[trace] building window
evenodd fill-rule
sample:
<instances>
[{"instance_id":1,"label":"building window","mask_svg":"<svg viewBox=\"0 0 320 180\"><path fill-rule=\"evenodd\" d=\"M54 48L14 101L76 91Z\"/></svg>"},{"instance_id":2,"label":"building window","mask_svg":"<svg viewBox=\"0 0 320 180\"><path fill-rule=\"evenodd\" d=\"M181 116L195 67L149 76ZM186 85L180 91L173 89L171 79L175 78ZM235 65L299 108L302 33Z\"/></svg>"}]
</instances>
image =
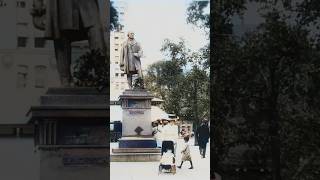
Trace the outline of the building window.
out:
<instances>
[{"instance_id":1,"label":"building window","mask_svg":"<svg viewBox=\"0 0 320 180\"><path fill-rule=\"evenodd\" d=\"M119 73L115 73L115 76L118 77L119 75Z\"/></svg>"},{"instance_id":2,"label":"building window","mask_svg":"<svg viewBox=\"0 0 320 180\"><path fill-rule=\"evenodd\" d=\"M115 49L115 51L118 51L118 49Z\"/></svg>"},{"instance_id":3,"label":"building window","mask_svg":"<svg viewBox=\"0 0 320 180\"><path fill-rule=\"evenodd\" d=\"M21 8L25 8L26 6L26 2L24 1L17 1L17 7Z\"/></svg>"},{"instance_id":4,"label":"building window","mask_svg":"<svg viewBox=\"0 0 320 180\"><path fill-rule=\"evenodd\" d=\"M44 48L45 46L46 40L44 38L36 37L34 40L34 44L35 48Z\"/></svg>"},{"instance_id":5,"label":"building window","mask_svg":"<svg viewBox=\"0 0 320 180\"><path fill-rule=\"evenodd\" d=\"M116 61L115 64L118 64L120 62Z\"/></svg>"},{"instance_id":6,"label":"building window","mask_svg":"<svg viewBox=\"0 0 320 180\"><path fill-rule=\"evenodd\" d=\"M7 4L2 0L0 0L0 7L5 7Z\"/></svg>"},{"instance_id":7,"label":"building window","mask_svg":"<svg viewBox=\"0 0 320 180\"><path fill-rule=\"evenodd\" d=\"M18 65L17 80L17 88L25 88L27 85L28 68L28 66L24 65Z\"/></svg>"},{"instance_id":8,"label":"building window","mask_svg":"<svg viewBox=\"0 0 320 180\"><path fill-rule=\"evenodd\" d=\"M18 47L26 47L27 45L27 37L18 37L18 38L17 42L18 40L17 44L18 42Z\"/></svg>"},{"instance_id":9,"label":"building window","mask_svg":"<svg viewBox=\"0 0 320 180\"><path fill-rule=\"evenodd\" d=\"M124 73L121 73L121 77L124 77Z\"/></svg>"},{"instance_id":10,"label":"building window","mask_svg":"<svg viewBox=\"0 0 320 180\"><path fill-rule=\"evenodd\" d=\"M37 65L39 66L35 66L35 88L42 88L46 87L47 75L47 67L42 65Z\"/></svg>"},{"instance_id":11,"label":"building window","mask_svg":"<svg viewBox=\"0 0 320 180\"><path fill-rule=\"evenodd\" d=\"M114 39L119 39L119 37L115 36Z\"/></svg>"}]
</instances>

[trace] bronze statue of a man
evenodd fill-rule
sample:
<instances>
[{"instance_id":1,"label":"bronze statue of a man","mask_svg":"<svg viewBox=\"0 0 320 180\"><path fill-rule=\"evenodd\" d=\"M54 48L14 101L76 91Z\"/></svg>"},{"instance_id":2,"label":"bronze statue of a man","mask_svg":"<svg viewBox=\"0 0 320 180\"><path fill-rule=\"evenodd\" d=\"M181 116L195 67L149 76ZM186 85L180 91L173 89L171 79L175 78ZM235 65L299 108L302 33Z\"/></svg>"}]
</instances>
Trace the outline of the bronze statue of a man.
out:
<instances>
[{"instance_id":1,"label":"bronze statue of a man","mask_svg":"<svg viewBox=\"0 0 320 180\"><path fill-rule=\"evenodd\" d=\"M143 52L141 47L139 43L134 39L134 33L132 32L128 32L127 37L128 35L128 38L122 45L120 56L120 68L126 75L127 73L127 78L130 90L132 87L132 75L137 74L138 74L139 78L143 79L143 76L142 71L140 58L143 56Z\"/></svg>"},{"instance_id":2,"label":"bronze statue of a man","mask_svg":"<svg viewBox=\"0 0 320 180\"><path fill-rule=\"evenodd\" d=\"M99 6L97 0L46 0L46 3L42 2L45 0L34 0L34 3L32 13L34 26L39 29L45 31L45 38L54 41L55 54L57 62L57 68L62 86L70 86L72 80L71 69L71 42L85 40L89 40L89 46L91 50L98 50L103 57L105 57L106 47L103 28L99 11Z\"/></svg>"}]
</instances>

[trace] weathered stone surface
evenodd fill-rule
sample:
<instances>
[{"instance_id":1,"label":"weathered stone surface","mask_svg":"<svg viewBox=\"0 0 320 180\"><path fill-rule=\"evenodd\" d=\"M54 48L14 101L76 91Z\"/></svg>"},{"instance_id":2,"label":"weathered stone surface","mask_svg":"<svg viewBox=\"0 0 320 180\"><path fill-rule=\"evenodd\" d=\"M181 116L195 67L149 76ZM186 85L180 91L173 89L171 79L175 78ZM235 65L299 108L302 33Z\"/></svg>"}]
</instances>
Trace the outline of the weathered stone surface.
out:
<instances>
[{"instance_id":1,"label":"weathered stone surface","mask_svg":"<svg viewBox=\"0 0 320 180\"><path fill-rule=\"evenodd\" d=\"M29 123L36 124L35 135L35 142L38 148L38 152L40 155L40 180L69 180L73 179L82 180L92 179L99 180L106 180L109 176L108 168L110 160L109 153L110 153L107 127L109 115L109 97L106 91L100 92L93 88L49 88L47 94L41 97L40 105L31 107L29 114L31 116Z\"/></svg>"},{"instance_id":2,"label":"weathered stone surface","mask_svg":"<svg viewBox=\"0 0 320 180\"><path fill-rule=\"evenodd\" d=\"M121 148L117 149L112 149L112 153L116 154L119 153L161 153L161 149L159 148Z\"/></svg>"},{"instance_id":3,"label":"weathered stone surface","mask_svg":"<svg viewBox=\"0 0 320 180\"><path fill-rule=\"evenodd\" d=\"M151 100L154 96L153 97L151 93L144 89L128 89L130 90L125 90L121 96L120 97L121 104L123 111L123 117L122 124L123 122L122 136L138 136L143 135L141 136L151 135L152 133L151 118ZM141 130L143 131L136 132L137 128Z\"/></svg>"},{"instance_id":4,"label":"weathered stone surface","mask_svg":"<svg viewBox=\"0 0 320 180\"><path fill-rule=\"evenodd\" d=\"M110 161L113 162L155 162L159 161L161 157L161 153L120 153L116 154L112 154L110 157Z\"/></svg>"},{"instance_id":5,"label":"weathered stone surface","mask_svg":"<svg viewBox=\"0 0 320 180\"><path fill-rule=\"evenodd\" d=\"M106 90L100 92L95 88L49 88L46 94L46 95L40 97L40 104L44 106L55 106L60 105L67 106L65 105L87 106L91 106L93 105L98 106L98 105L106 107L109 105L109 96Z\"/></svg>"},{"instance_id":6,"label":"weathered stone surface","mask_svg":"<svg viewBox=\"0 0 320 180\"><path fill-rule=\"evenodd\" d=\"M129 98L135 98L137 97L150 99L149 98L153 99L152 98L154 97L150 92L145 89L127 89L122 93L124 94L120 95L120 98L128 97Z\"/></svg>"},{"instance_id":7,"label":"weathered stone surface","mask_svg":"<svg viewBox=\"0 0 320 180\"><path fill-rule=\"evenodd\" d=\"M50 147L49 146L42 148L40 146L40 157L41 161L40 172L40 180L68 180L72 179L83 180L91 179L100 180L105 180L109 178L109 154L109 148L103 147L104 146L96 147L85 146L81 147L55 146Z\"/></svg>"},{"instance_id":8,"label":"weathered stone surface","mask_svg":"<svg viewBox=\"0 0 320 180\"><path fill-rule=\"evenodd\" d=\"M49 88L46 94L40 97L40 105L36 106L32 106L28 114L31 116L30 122L31 122L37 119L50 118L105 118L106 122L109 117L109 96L106 90L100 92L95 88Z\"/></svg>"},{"instance_id":9,"label":"weathered stone surface","mask_svg":"<svg viewBox=\"0 0 320 180\"><path fill-rule=\"evenodd\" d=\"M62 87L64 88L58 87L53 87L48 89L47 94L56 95L107 95L109 94L107 90L107 89L100 91L96 88L88 87Z\"/></svg>"}]
</instances>

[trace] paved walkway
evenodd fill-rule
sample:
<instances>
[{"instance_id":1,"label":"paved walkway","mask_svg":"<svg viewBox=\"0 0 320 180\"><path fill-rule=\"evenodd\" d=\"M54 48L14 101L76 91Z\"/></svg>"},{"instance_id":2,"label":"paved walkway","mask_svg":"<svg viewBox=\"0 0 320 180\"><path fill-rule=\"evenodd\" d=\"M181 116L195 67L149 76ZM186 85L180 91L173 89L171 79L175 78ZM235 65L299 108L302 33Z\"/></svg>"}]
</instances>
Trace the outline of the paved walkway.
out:
<instances>
[{"instance_id":1,"label":"paved walkway","mask_svg":"<svg viewBox=\"0 0 320 180\"><path fill-rule=\"evenodd\" d=\"M198 146L193 146L194 142L194 138L189 140L190 146L191 154L194 166L194 169L188 169L190 166L189 162L184 162L182 169L178 169L175 175L168 173L163 173L158 176L158 170L159 162L110 162L110 174L111 180L172 180L210 180L210 155L209 151L210 147L208 142L207 147L206 158L202 159L199 152ZM181 161L181 150L183 139L179 139L177 147L177 155L176 159L177 161L177 165L179 165ZM114 143L111 144L111 148L118 145Z\"/></svg>"}]
</instances>

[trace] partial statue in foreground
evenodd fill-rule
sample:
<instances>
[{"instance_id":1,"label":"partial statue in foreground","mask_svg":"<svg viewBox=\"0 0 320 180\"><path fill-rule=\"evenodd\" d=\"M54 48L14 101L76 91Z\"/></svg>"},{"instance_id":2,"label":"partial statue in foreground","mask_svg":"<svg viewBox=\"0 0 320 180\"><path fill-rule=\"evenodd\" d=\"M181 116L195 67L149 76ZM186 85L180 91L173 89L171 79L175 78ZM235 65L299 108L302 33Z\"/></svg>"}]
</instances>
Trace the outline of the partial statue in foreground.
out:
<instances>
[{"instance_id":1,"label":"partial statue in foreground","mask_svg":"<svg viewBox=\"0 0 320 180\"><path fill-rule=\"evenodd\" d=\"M132 77L134 74L138 74L138 78L135 86L139 86L140 88L144 88L143 85L143 77L140 58L144 55L143 54L142 49L140 45L134 38L134 33L132 32L128 32L127 37L128 35L128 39L122 45L120 57L120 68L127 76L129 88L132 89L133 86L132 81Z\"/></svg>"},{"instance_id":2,"label":"partial statue in foreground","mask_svg":"<svg viewBox=\"0 0 320 180\"><path fill-rule=\"evenodd\" d=\"M105 58L106 46L103 29L100 16L98 4L97 0L46 0L46 3L42 2L45 0L34 0L33 9L32 8L33 23L36 28L45 31L45 38L54 41L55 54L57 62L57 68L62 86L70 86L72 82L71 67L71 42L75 41L88 40L90 49L100 52L101 58Z\"/></svg>"}]
</instances>

